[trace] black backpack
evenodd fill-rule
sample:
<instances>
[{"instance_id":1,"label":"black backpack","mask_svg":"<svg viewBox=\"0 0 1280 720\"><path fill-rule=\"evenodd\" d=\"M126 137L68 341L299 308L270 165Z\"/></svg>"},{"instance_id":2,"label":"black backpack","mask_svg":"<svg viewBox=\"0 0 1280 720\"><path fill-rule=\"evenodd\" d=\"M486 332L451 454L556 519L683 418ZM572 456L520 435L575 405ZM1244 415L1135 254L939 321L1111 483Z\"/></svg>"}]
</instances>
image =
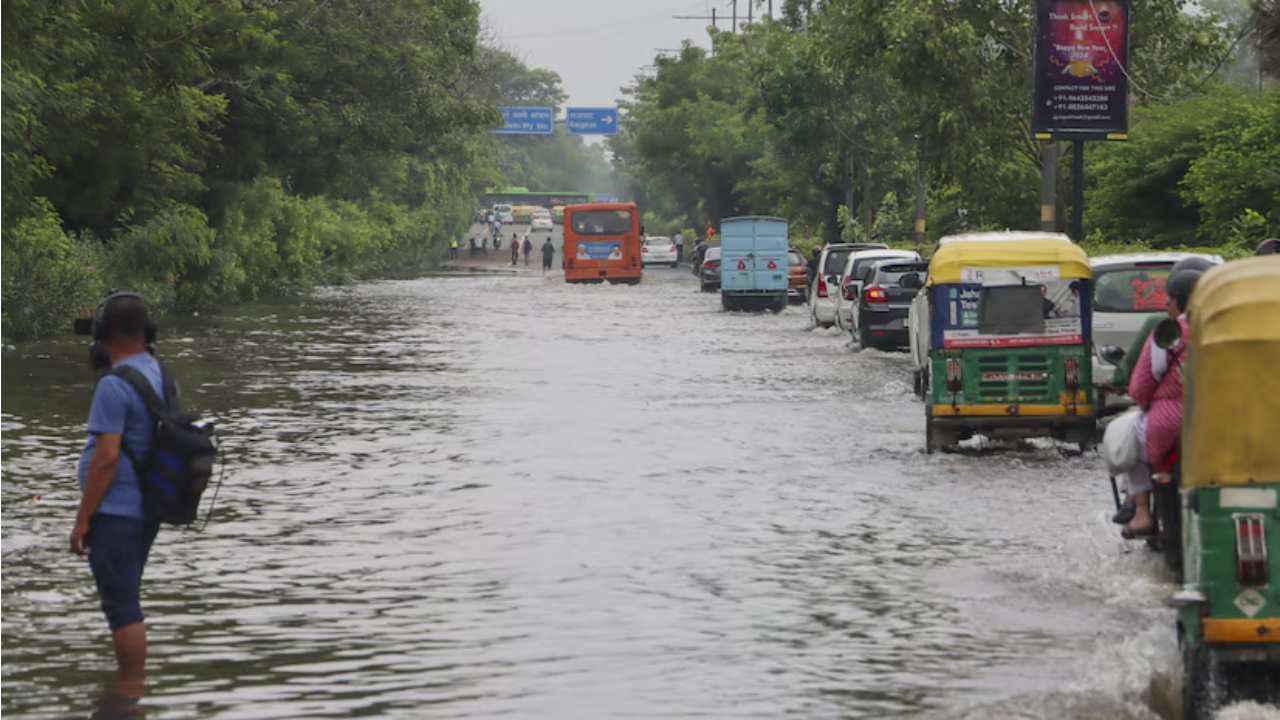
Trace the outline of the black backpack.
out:
<instances>
[{"instance_id":1,"label":"black backpack","mask_svg":"<svg viewBox=\"0 0 1280 720\"><path fill-rule=\"evenodd\" d=\"M201 497L208 485L213 472L217 449L211 424L198 425L199 415L182 412L176 383L168 368L161 367L165 399L161 399L145 376L133 367L116 368L111 374L128 382L142 398L155 422L152 445L143 456L137 455L122 443L122 450L132 463L139 478L145 501L152 516L164 523L176 525L189 525L197 519Z\"/></svg>"}]
</instances>

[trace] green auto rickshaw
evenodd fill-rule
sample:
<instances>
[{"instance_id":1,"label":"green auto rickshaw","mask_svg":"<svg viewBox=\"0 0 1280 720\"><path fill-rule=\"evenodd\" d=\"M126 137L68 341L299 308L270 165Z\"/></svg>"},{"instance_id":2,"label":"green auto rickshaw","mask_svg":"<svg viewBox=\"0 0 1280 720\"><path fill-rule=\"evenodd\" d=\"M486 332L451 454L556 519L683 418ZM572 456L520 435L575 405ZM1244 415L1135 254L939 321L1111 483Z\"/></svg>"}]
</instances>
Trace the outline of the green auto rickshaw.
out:
<instances>
[{"instance_id":1,"label":"green auto rickshaw","mask_svg":"<svg viewBox=\"0 0 1280 720\"><path fill-rule=\"evenodd\" d=\"M1172 599L1178 611L1177 627L1184 658L1184 718L1192 720L1212 718L1218 706L1240 699L1276 702L1280 696L1280 521L1280 255L1235 261L1204 272L1188 307L1189 330L1187 362L1184 372L1184 408L1181 444L1180 497L1183 584Z\"/></svg>"},{"instance_id":2,"label":"green auto rickshaw","mask_svg":"<svg viewBox=\"0 0 1280 720\"><path fill-rule=\"evenodd\" d=\"M1095 433L1091 353L1091 268L1086 253L1063 235L1039 232L974 233L944 239L932 257L925 286L913 301L908 321L916 392L925 402L927 452L949 447L977 433L994 438L1048 437L1089 446Z\"/></svg>"}]
</instances>

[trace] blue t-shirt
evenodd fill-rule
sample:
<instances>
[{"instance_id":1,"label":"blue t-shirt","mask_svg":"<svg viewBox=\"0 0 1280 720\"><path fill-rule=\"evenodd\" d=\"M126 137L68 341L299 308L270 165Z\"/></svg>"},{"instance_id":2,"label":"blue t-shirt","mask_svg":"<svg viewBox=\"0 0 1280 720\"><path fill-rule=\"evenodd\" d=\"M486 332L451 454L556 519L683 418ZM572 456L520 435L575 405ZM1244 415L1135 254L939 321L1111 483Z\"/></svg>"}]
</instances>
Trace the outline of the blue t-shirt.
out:
<instances>
[{"instance_id":1,"label":"blue t-shirt","mask_svg":"<svg viewBox=\"0 0 1280 720\"><path fill-rule=\"evenodd\" d=\"M98 434L122 434L122 445L140 459L151 449L155 421L141 396L124 379L109 375L100 380L95 390L88 422L88 440L80 459L78 474L81 491L85 489L90 461L95 450ZM98 513L138 518L145 518L142 490L134 466L122 447L115 475L98 509ZM160 396L165 397L160 363L149 353L144 352L122 360L115 367L128 366L140 371L150 382Z\"/></svg>"}]
</instances>

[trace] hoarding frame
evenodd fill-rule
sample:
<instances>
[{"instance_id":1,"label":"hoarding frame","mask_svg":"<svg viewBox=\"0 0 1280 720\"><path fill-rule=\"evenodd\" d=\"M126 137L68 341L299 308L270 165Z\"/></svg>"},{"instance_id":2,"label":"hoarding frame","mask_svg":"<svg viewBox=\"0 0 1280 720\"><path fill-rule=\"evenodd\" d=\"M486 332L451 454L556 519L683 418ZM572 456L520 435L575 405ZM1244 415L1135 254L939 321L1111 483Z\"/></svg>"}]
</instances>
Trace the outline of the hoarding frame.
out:
<instances>
[{"instance_id":1,"label":"hoarding frame","mask_svg":"<svg viewBox=\"0 0 1280 720\"><path fill-rule=\"evenodd\" d=\"M1132 25L1132 1L1127 0L1037 0L1035 10L1035 46L1031 132L1036 140L1127 140L1129 128L1129 93L1130 37ZM1060 44L1056 49L1054 40L1061 40L1070 30L1071 20L1087 22L1091 29L1100 25L1099 15L1107 13L1111 7L1123 8L1123 26L1119 48L1108 37L1103 36L1104 50L1096 48L1094 53L1110 64L1108 84L1115 89L1096 94L1105 98L1105 111L1108 121L1052 121L1052 108L1068 103L1070 94L1088 93L1087 83L1079 83L1080 87L1070 90L1061 83L1059 76L1065 72ZM1099 74L1091 61L1083 60L1088 71Z\"/></svg>"}]
</instances>

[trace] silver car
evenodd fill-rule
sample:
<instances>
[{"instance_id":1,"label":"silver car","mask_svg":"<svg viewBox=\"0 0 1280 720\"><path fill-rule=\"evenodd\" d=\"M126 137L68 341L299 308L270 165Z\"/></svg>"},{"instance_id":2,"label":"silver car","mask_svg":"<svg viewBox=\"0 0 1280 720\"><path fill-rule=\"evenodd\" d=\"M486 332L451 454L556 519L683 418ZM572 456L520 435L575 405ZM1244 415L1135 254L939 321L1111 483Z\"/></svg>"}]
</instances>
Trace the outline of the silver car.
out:
<instances>
[{"instance_id":1,"label":"silver car","mask_svg":"<svg viewBox=\"0 0 1280 720\"><path fill-rule=\"evenodd\" d=\"M1110 381L1116 366L1102 357L1102 349L1107 346L1114 346L1127 351L1149 314L1166 312L1167 298L1164 285L1172 267L1177 261L1196 254L1172 252L1151 252L1091 257L1093 276L1092 321L1094 351L1093 356L1093 383L1098 387ZM1222 263L1223 259L1216 255L1198 255L1215 263Z\"/></svg>"},{"instance_id":2,"label":"silver car","mask_svg":"<svg viewBox=\"0 0 1280 720\"><path fill-rule=\"evenodd\" d=\"M807 293L810 310L811 321L816 327L829 328L836 324L836 300L839 294L846 261L850 253L861 250L878 249L886 249L887 245L876 243L839 243L825 246L818 261L817 271Z\"/></svg>"}]
</instances>

